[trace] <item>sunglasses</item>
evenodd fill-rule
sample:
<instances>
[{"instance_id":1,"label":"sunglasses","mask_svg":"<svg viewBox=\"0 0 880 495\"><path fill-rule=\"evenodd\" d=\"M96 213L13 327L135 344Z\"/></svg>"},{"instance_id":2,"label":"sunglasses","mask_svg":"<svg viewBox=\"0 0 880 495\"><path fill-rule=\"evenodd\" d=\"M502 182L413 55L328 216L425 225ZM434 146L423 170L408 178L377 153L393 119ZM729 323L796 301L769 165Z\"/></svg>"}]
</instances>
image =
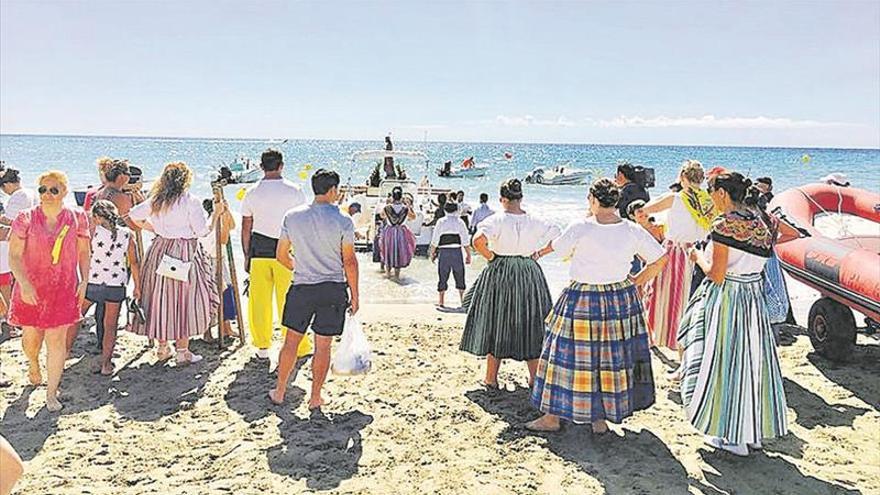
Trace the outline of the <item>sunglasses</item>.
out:
<instances>
[{"instance_id":1,"label":"sunglasses","mask_svg":"<svg viewBox=\"0 0 880 495\"><path fill-rule=\"evenodd\" d=\"M54 187L48 188L45 186L41 186L38 188L38 192L41 196L47 193L47 192L52 194L51 195L55 196L59 195L61 191L58 187Z\"/></svg>"}]
</instances>

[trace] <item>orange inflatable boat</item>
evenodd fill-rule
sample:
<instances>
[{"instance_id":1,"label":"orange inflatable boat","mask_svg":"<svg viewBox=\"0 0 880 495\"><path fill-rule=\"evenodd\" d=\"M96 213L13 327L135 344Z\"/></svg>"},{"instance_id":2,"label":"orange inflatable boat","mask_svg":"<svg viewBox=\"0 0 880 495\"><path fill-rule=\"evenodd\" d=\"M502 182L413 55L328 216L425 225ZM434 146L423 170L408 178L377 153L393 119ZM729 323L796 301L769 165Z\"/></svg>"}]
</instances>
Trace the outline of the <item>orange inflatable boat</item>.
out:
<instances>
[{"instance_id":1,"label":"orange inflatable boat","mask_svg":"<svg viewBox=\"0 0 880 495\"><path fill-rule=\"evenodd\" d=\"M807 185L787 190L774 197L770 206L781 218L809 235L777 246L776 253L784 270L792 277L819 291L824 296L811 307L808 326L813 344L820 353L832 359L844 359L855 343L856 327L851 309L866 315L868 331L876 331L880 315L880 194L862 189L820 183ZM815 218L826 214L854 215L878 223L878 230L871 235L851 235L836 239L825 236L815 228Z\"/></svg>"}]
</instances>

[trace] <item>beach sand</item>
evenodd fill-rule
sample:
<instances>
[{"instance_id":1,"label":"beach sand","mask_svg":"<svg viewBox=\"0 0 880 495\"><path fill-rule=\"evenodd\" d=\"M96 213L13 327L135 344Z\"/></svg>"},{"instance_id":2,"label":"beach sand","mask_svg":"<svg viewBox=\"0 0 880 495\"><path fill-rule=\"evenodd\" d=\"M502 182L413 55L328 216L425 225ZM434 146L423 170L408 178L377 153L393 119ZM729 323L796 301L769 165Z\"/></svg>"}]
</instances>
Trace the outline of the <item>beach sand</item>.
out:
<instances>
[{"instance_id":1,"label":"beach sand","mask_svg":"<svg viewBox=\"0 0 880 495\"><path fill-rule=\"evenodd\" d=\"M26 461L26 472L15 494L282 494L327 491L334 493L600 493L805 494L880 493L880 347L875 339L860 335L858 348L848 364L833 364L814 354L803 329L790 326L779 347L789 408L790 435L765 443L765 450L744 459L711 450L684 419L677 394L665 376L672 361L656 356L657 403L601 436L593 436L588 426L567 425L560 434L530 435L521 426L538 415L527 402L525 365L509 363L502 367L503 392L487 392L478 385L484 362L457 350L464 315L438 312L429 304L374 304L363 307L363 321L375 350L373 371L364 377L330 377L325 390L331 402L322 415L309 413L306 406L309 366L307 362L292 384L284 407L270 406L265 395L274 382L266 363L257 361L248 347L224 350L200 341L191 344L206 360L190 368L156 364L143 339L124 333L119 344L118 374L110 380L90 372L94 334L82 334L63 378L63 413L50 415L44 407L45 387L26 387L25 362L18 338L0 343L1 370L13 385L0 390L1 431ZM803 325L812 295L801 285L792 285L796 314Z\"/></svg>"}]
</instances>

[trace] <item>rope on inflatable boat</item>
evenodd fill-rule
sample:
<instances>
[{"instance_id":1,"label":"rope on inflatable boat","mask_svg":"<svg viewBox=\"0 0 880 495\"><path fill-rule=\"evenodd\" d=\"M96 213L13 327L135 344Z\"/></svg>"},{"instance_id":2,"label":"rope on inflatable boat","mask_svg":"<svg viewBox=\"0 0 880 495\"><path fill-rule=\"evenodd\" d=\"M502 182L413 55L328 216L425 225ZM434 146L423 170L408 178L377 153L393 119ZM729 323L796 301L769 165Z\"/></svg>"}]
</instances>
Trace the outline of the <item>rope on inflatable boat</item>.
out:
<instances>
[{"instance_id":1,"label":"rope on inflatable boat","mask_svg":"<svg viewBox=\"0 0 880 495\"><path fill-rule=\"evenodd\" d=\"M864 247L858 239L848 228L844 219L842 208L842 204L843 200L841 192L841 186L834 184L828 184L834 186L838 196L837 212L838 216L836 220L839 226L838 233L839 237L851 237L858 243L860 247ZM832 213L825 209L822 205L817 202L809 195L799 187L795 188L809 201L819 208L823 214L828 215Z\"/></svg>"}]
</instances>

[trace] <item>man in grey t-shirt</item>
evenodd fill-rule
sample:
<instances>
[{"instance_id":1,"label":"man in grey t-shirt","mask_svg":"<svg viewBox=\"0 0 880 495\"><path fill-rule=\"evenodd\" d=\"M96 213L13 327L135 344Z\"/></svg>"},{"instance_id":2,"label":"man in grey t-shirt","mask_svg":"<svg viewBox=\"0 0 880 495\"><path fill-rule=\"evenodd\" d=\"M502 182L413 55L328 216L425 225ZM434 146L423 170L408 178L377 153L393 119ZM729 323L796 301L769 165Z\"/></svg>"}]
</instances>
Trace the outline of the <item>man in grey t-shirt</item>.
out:
<instances>
[{"instance_id":1,"label":"man in grey t-shirt","mask_svg":"<svg viewBox=\"0 0 880 495\"><path fill-rule=\"evenodd\" d=\"M311 182L315 198L313 204L294 208L285 215L275 257L283 265L294 272L294 281L288 292L281 322L288 330L279 359L277 385L269 394L271 401L279 405L283 402L289 376L295 364L297 348L309 326L314 330L316 347L313 364L313 380L309 408L318 410L323 404L321 390L329 368L331 343L334 336L341 335L345 321L345 313L347 308L353 316L359 309L358 265L354 249L354 226L352 220L341 213L337 205L339 177L336 172L319 168L312 177Z\"/></svg>"}]
</instances>

